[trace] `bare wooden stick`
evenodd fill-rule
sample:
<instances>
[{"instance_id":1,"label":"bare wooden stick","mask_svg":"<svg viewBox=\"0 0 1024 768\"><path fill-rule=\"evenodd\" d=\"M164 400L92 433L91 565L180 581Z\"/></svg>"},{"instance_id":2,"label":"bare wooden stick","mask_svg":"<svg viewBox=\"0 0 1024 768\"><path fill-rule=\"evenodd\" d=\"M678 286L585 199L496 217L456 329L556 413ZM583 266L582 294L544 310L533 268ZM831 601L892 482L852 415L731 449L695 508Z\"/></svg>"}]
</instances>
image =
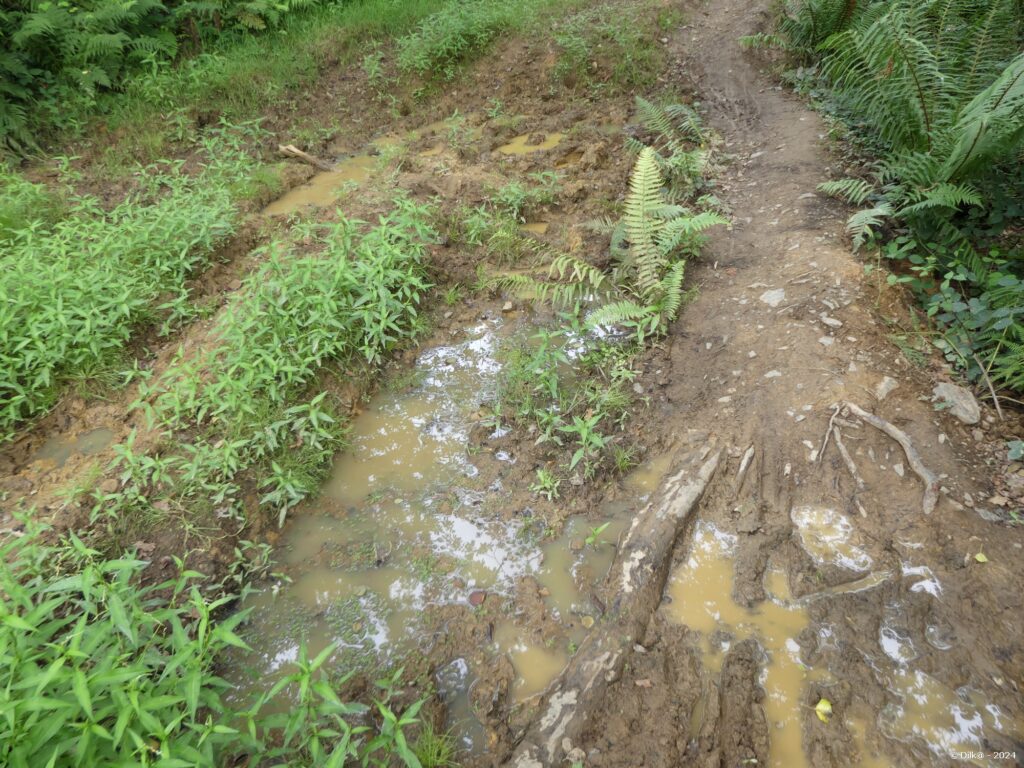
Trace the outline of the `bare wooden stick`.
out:
<instances>
[{"instance_id":1,"label":"bare wooden stick","mask_svg":"<svg viewBox=\"0 0 1024 768\"><path fill-rule=\"evenodd\" d=\"M939 489L939 484L937 476L926 468L908 435L887 421L875 415L864 410L854 403L848 401L844 404L852 413L889 436L899 443L907 457L909 465L921 479L925 486L922 505L924 514L930 514L937 505Z\"/></svg>"},{"instance_id":2,"label":"bare wooden stick","mask_svg":"<svg viewBox=\"0 0 1024 768\"><path fill-rule=\"evenodd\" d=\"M279 145L278 149L281 154L301 160L322 170L328 171L333 169L333 165L314 157L292 145Z\"/></svg>"}]
</instances>

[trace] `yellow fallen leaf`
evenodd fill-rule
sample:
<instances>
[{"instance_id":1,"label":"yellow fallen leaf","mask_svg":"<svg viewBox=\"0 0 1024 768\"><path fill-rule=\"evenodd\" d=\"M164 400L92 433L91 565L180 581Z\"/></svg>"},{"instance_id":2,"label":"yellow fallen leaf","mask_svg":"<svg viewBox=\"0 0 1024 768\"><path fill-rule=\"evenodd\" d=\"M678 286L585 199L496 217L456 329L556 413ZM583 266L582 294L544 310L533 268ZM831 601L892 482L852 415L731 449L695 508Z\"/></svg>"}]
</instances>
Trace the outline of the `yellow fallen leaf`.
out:
<instances>
[{"instance_id":1,"label":"yellow fallen leaf","mask_svg":"<svg viewBox=\"0 0 1024 768\"><path fill-rule=\"evenodd\" d=\"M984 553L980 552L975 554L974 558L977 562L982 563L988 563L988 558Z\"/></svg>"},{"instance_id":2,"label":"yellow fallen leaf","mask_svg":"<svg viewBox=\"0 0 1024 768\"><path fill-rule=\"evenodd\" d=\"M831 703L827 698L821 698L815 707L815 711L818 718L824 723L828 724L833 711Z\"/></svg>"}]
</instances>

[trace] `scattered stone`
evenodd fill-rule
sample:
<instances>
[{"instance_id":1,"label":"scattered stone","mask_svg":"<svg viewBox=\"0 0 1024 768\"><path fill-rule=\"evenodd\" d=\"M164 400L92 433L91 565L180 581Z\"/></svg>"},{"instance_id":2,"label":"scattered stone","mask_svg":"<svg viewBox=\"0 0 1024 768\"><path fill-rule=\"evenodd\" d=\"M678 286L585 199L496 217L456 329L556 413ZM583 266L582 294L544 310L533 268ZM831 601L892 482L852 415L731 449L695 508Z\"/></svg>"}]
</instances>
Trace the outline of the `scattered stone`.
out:
<instances>
[{"instance_id":1,"label":"scattered stone","mask_svg":"<svg viewBox=\"0 0 1024 768\"><path fill-rule=\"evenodd\" d=\"M648 689L652 687L652 683L650 679L645 678L641 679L635 680L635 686Z\"/></svg>"},{"instance_id":2,"label":"scattered stone","mask_svg":"<svg viewBox=\"0 0 1024 768\"><path fill-rule=\"evenodd\" d=\"M964 424L972 425L978 423L981 418L980 406L972 393L965 388L949 383L939 383L932 391L936 398L949 404L949 412Z\"/></svg>"},{"instance_id":3,"label":"scattered stone","mask_svg":"<svg viewBox=\"0 0 1024 768\"><path fill-rule=\"evenodd\" d=\"M835 318L830 317L822 313L819 317L824 324L830 327L834 328L838 328L842 327L843 323L839 320Z\"/></svg>"},{"instance_id":4,"label":"scattered stone","mask_svg":"<svg viewBox=\"0 0 1024 768\"><path fill-rule=\"evenodd\" d=\"M748 358L752 359L757 357L757 353L755 351L751 351L747 354Z\"/></svg>"},{"instance_id":5,"label":"scattered stone","mask_svg":"<svg viewBox=\"0 0 1024 768\"><path fill-rule=\"evenodd\" d=\"M550 590L546 587L539 587L538 594L542 597L547 597L551 595Z\"/></svg>"},{"instance_id":6,"label":"scattered stone","mask_svg":"<svg viewBox=\"0 0 1024 768\"><path fill-rule=\"evenodd\" d=\"M578 552L583 550L585 546L585 542L581 539L574 539L570 541L570 547L571 551Z\"/></svg>"},{"instance_id":7,"label":"scattered stone","mask_svg":"<svg viewBox=\"0 0 1024 768\"><path fill-rule=\"evenodd\" d=\"M444 317L445 319L449 319L453 316L454 312L450 310L444 313Z\"/></svg>"},{"instance_id":8,"label":"scattered stone","mask_svg":"<svg viewBox=\"0 0 1024 768\"><path fill-rule=\"evenodd\" d=\"M643 386L638 382L633 382L633 391L638 395L642 395L644 391Z\"/></svg>"},{"instance_id":9,"label":"scattered stone","mask_svg":"<svg viewBox=\"0 0 1024 768\"><path fill-rule=\"evenodd\" d=\"M228 285L229 290L233 291L237 291L241 288L243 284L241 280L236 278L231 281Z\"/></svg>"},{"instance_id":10,"label":"scattered stone","mask_svg":"<svg viewBox=\"0 0 1024 768\"><path fill-rule=\"evenodd\" d=\"M595 622L594 618L589 615L584 615L581 619L581 623L583 627L588 629L593 627Z\"/></svg>"},{"instance_id":11,"label":"scattered stone","mask_svg":"<svg viewBox=\"0 0 1024 768\"><path fill-rule=\"evenodd\" d=\"M765 374L763 378L769 379L783 376L781 372L777 370L772 370Z\"/></svg>"},{"instance_id":12,"label":"scattered stone","mask_svg":"<svg viewBox=\"0 0 1024 768\"><path fill-rule=\"evenodd\" d=\"M482 605L486 599L487 595L486 591L482 590L475 590L469 594L469 603L474 607Z\"/></svg>"},{"instance_id":13,"label":"scattered stone","mask_svg":"<svg viewBox=\"0 0 1024 768\"><path fill-rule=\"evenodd\" d=\"M116 492L119 487L119 481L115 478L109 478L101 483L99 487L102 492L106 494L111 494Z\"/></svg>"},{"instance_id":14,"label":"scattered stone","mask_svg":"<svg viewBox=\"0 0 1024 768\"><path fill-rule=\"evenodd\" d=\"M884 376L875 388L875 397L880 401L884 400L887 396L899 386L899 383L893 378L889 376Z\"/></svg>"},{"instance_id":15,"label":"scattered stone","mask_svg":"<svg viewBox=\"0 0 1024 768\"><path fill-rule=\"evenodd\" d=\"M835 339L833 337L825 336L818 339L819 343L825 346L830 346L834 344Z\"/></svg>"},{"instance_id":16,"label":"scattered stone","mask_svg":"<svg viewBox=\"0 0 1024 768\"><path fill-rule=\"evenodd\" d=\"M983 441L985 436L983 430L976 428L972 430L972 435L973 439L977 442Z\"/></svg>"},{"instance_id":17,"label":"scattered stone","mask_svg":"<svg viewBox=\"0 0 1024 768\"><path fill-rule=\"evenodd\" d=\"M992 496L988 499L989 503L999 506L1004 507L1009 504L1009 500L1004 496L998 494Z\"/></svg>"},{"instance_id":18,"label":"scattered stone","mask_svg":"<svg viewBox=\"0 0 1024 768\"><path fill-rule=\"evenodd\" d=\"M897 463L892 466L894 470L899 477L904 477L905 473L904 467L902 463Z\"/></svg>"},{"instance_id":19,"label":"scattered stone","mask_svg":"<svg viewBox=\"0 0 1024 768\"><path fill-rule=\"evenodd\" d=\"M760 295L759 300L764 303L773 308L778 307L785 299L785 290L780 288L766 291Z\"/></svg>"},{"instance_id":20,"label":"scattered stone","mask_svg":"<svg viewBox=\"0 0 1024 768\"><path fill-rule=\"evenodd\" d=\"M502 312L509 312L513 311L514 306L512 301L506 301L502 307Z\"/></svg>"},{"instance_id":21,"label":"scattered stone","mask_svg":"<svg viewBox=\"0 0 1024 768\"><path fill-rule=\"evenodd\" d=\"M727 403L731 402L732 398L729 395L718 398L718 402L721 403Z\"/></svg>"}]
</instances>

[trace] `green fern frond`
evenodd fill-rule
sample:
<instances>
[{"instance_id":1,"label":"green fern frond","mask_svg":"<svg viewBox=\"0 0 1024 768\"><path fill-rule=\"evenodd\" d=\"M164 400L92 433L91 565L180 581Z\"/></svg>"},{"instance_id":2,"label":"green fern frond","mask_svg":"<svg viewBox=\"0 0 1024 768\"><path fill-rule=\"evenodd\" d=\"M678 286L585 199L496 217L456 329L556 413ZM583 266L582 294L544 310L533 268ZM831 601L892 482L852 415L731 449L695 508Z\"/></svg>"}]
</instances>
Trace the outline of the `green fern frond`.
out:
<instances>
[{"instance_id":1,"label":"green fern frond","mask_svg":"<svg viewBox=\"0 0 1024 768\"><path fill-rule=\"evenodd\" d=\"M818 185L817 189L827 195L845 200L855 205L863 205L868 198L875 190L874 186L866 181L861 179L848 178L840 180L825 182Z\"/></svg>"},{"instance_id":2,"label":"green fern frond","mask_svg":"<svg viewBox=\"0 0 1024 768\"><path fill-rule=\"evenodd\" d=\"M886 201L874 207L857 212L848 219L847 226L847 232L851 235L855 252L859 249L867 239L873 236L876 229L887 219L893 216L893 210L891 204Z\"/></svg>"}]
</instances>

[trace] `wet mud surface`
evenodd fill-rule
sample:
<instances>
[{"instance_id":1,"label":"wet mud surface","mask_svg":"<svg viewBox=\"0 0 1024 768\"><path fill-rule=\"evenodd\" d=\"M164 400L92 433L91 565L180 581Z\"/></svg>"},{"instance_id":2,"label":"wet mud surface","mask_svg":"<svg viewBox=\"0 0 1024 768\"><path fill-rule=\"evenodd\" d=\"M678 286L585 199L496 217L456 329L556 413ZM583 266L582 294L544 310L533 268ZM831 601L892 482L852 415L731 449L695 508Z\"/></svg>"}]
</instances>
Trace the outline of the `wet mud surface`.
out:
<instances>
[{"instance_id":1,"label":"wet mud surface","mask_svg":"<svg viewBox=\"0 0 1024 768\"><path fill-rule=\"evenodd\" d=\"M991 755L1005 749L1024 762L1024 595L1019 568L1024 536L990 500L1022 490L1013 471L994 477L990 463L1005 429L989 416L973 430L933 407L929 394L940 369L910 367L879 318L900 309L902 297L869 281L841 237L846 211L814 193L833 171L822 120L780 89L736 43L762 20L748 2L714 0L685 6L685 24L665 37L668 65L654 94L696 99L721 138L724 161L717 193L731 212L733 227L716 235L687 278L700 289L662 344L644 354L629 439L645 463L625 477L604 477L551 503L528 490L545 452L487 418L502 348L551 321L519 301L480 294L432 310L434 330L418 347L397 353L379 389L343 381L353 413L352 449L339 456L321 495L293 512L283 531L256 516L245 536L273 544L280 574L246 600L254 615L247 636L255 650L224 671L239 684L238 697L282 672L304 641L311 653L337 642L336 666L358 671L347 692L358 697L383 667L402 665L416 683L410 694L437 692L424 714L457 738L465 766L501 766L537 713L539 698L604 614L616 542L669 467L665 459L689 429L706 431L727 447L727 461L680 541L660 606L580 744L586 766L923 766L963 764L954 753L981 752L974 765L1015 764ZM525 217L530 236L603 264L608 240L586 224L607 215L625 192L631 159L621 146L633 109L631 94L608 94L589 101L551 98L543 44L507 40L489 65L467 71L467 84L426 108L368 123L357 111L371 96L355 78L331 75L326 91L347 131L309 150L337 164L325 173L297 166L290 191L253 216L246 242L254 243L295 216L329 219L336 209L370 221L397 186L418 200L437 198L444 211L481 203L500 183L556 168L562 176L557 200ZM130 389L108 403L69 396L27 436L0 452L0 482L10 506L31 501L59 519L84 515L61 500L69 484L117 482L103 472L115 445L144 422L126 407L136 396ZM835 447L824 442L837 402L852 401L906 431L944 489L932 515L921 513L922 486L896 442L847 414L842 438L864 481L859 487ZM473 284L482 253L441 243L431 253L431 270L438 285ZM254 264L243 247L202 280L213 309ZM179 345L201 349L210 322L201 321L146 355L146 365L159 372ZM237 530L192 557L209 573L225 567ZM154 535L157 560L181 544L173 527ZM483 107L489 97L502 99L510 117L488 118ZM827 723L814 712L822 698L832 705Z\"/></svg>"}]
</instances>

